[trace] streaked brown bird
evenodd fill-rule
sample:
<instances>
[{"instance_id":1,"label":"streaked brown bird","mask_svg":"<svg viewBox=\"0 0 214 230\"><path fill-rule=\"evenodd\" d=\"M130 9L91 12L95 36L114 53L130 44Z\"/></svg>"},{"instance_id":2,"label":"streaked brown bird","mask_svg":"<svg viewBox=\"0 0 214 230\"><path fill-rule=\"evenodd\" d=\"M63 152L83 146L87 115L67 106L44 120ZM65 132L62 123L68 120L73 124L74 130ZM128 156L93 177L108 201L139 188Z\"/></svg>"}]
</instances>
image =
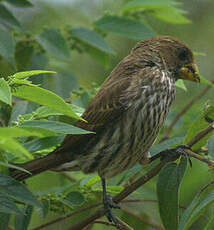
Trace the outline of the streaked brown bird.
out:
<instances>
[{"instance_id":1,"label":"streaked brown bird","mask_svg":"<svg viewBox=\"0 0 214 230\"><path fill-rule=\"evenodd\" d=\"M74 170L79 169L85 173L98 172L102 180L104 205L106 209L108 220L115 222L116 221L110 209L115 206L107 195L105 187L105 179L112 177L132 167L138 162L149 162L149 156L148 152L155 140L165 120L171 105L175 98L175 81L178 79L184 79L199 82L198 68L194 63L193 54L186 44L174 38L167 36L157 36L140 42L132 49L131 53L120 62L105 81L100 89L87 108L82 117L88 122L79 121L76 125L81 128L95 132L95 134L79 135L68 135L65 139L61 146L47 156L19 165L33 174L30 175L22 171L15 170L10 173L16 180L23 180L31 176L53 168Z\"/></svg>"}]
</instances>

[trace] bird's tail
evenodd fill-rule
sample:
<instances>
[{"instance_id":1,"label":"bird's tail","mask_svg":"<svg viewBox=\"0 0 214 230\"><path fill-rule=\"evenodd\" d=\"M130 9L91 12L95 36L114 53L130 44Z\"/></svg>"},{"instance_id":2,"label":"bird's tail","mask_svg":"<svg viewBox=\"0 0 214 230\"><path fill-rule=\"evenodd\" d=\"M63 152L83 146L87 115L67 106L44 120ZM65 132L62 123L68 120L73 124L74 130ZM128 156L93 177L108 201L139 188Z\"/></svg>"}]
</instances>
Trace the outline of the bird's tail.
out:
<instances>
[{"instance_id":1,"label":"bird's tail","mask_svg":"<svg viewBox=\"0 0 214 230\"><path fill-rule=\"evenodd\" d=\"M61 165L65 163L73 160L72 154L67 152L60 152L57 148L56 150L49 154L43 157L38 158L28 162L21 164L17 164L15 165L23 168L29 172L29 173L17 169L11 168L10 170L10 174L13 178L17 180L22 181L28 178L38 174L44 171L56 168Z\"/></svg>"}]
</instances>

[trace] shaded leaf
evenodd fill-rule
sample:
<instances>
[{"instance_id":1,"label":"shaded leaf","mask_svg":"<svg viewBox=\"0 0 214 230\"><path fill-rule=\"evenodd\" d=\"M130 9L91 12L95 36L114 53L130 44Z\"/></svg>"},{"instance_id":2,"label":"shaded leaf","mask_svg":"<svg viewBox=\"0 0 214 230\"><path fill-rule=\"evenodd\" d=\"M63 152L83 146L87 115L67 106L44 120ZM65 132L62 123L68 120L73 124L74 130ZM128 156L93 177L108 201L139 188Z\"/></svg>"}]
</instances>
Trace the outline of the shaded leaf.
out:
<instances>
[{"instance_id":1,"label":"shaded leaf","mask_svg":"<svg viewBox=\"0 0 214 230\"><path fill-rule=\"evenodd\" d=\"M40 138L35 140L29 141L23 144L23 145L28 151L32 153L38 151L56 146L62 142L65 136L66 135L61 135L57 136L51 137Z\"/></svg>"},{"instance_id":2,"label":"shaded leaf","mask_svg":"<svg viewBox=\"0 0 214 230\"><path fill-rule=\"evenodd\" d=\"M10 219L10 214L4 213L0 213L0 229L3 230L8 230L8 227Z\"/></svg>"},{"instance_id":3,"label":"shaded leaf","mask_svg":"<svg viewBox=\"0 0 214 230\"><path fill-rule=\"evenodd\" d=\"M21 24L19 22L14 16L11 11L6 8L1 2L0 4L0 22L12 28L13 28L17 29L22 30Z\"/></svg>"},{"instance_id":4,"label":"shaded leaf","mask_svg":"<svg viewBox=\"0 0 214 230\"><path fill-rule=\"evenodd\" d=\"M145 25L139 21L131 19L125 18L127 17L122 17L106 15L107 16L104 16L98 20L95 23L98 28L105 31L114 33L127 37L140 40L153 36L154 36L154 32L152 32L150 28L149 28Z\"/></svg>"},{"instance_id":5,"label":"shaded leaf","mask_svg":"<svg viewBox=\"0 0 214 230\"><path fill-rule=\"evenodd\" d=\"M30 222L33 210L33 206L29 205L27 205L27 206L23 208L23 214L21 215L16 215L15 218L15 230L27 230Z\"/></svg>"},{"instance_id":6,"label":"shaded leaf","mask_svg":"<svg viewBox=\"0 0 214 230\"><path fill-rule=\"evenodd\" d=\"M0 212L4 213L8 213L8 214L10 213L21 214L21 212L17 206L6 194L1 192L1 185L0 187Z\"/></svg>"},{"instance_id":7,"label":"shaded leaf","mask_svg":"<svg viewBox=\"0 0 214 230\"><path fill-rule=\"evenodd\" d=\"M11 91L9 86L7 82L2 78L0 78L0 101L1 101L7 104L11 105L12 99Z\"/></svg>"},{"instance_id":8,"label":"shaded leaf","mask_svg":"<svg viewBox=\"0 0 214 230\"><path fill-rule=\"evenodd\" d=\"M71 207L72 206L77 206L83 204L85 201L84 197L80 192L74 191L73 192L69 192L66 196L65 200L69 201Z\"/></svg>"},{"instance_id":9,"label":"shaded leaf","mask_svg":"<svg viewBox=\"0 0 214 230\"><path fill-rule=\"evenodd\" d=\"M17 7L29 7L33 6L33 4L27 0L8 0L6 1L12 5L16 6Z\"/></svg>"},{"instance_id":10,"label":"shaded leaf","mask_svg":"<svg viewBox=\"0 0 214 230\"><path fill-rule=\"evenodd\" d=\"M185 172L187 163L186 158L182 157L179 164L170 162L163 167L159 175L157 183L157 192L158 200L160 215L161 219L166 230L168 230L177 229L178 225L178 212L179 206L178 208L179 198L179 187Z\"/></svg>"},{"instance_id":11,"label":"shaded leaf","mask_svg":"<svg viewBox=\"0 0 214 230\"><path fill-rule=\"evenodd\" d=\"M28 121L21 124L21 126L26 126L39 127L48 129L52 131L54 131L58 133L67 134L84 134L93 133L93 132L82 129L66 123L55 121L40 121L34 120L36 121Z\"/></svg>"},{"instance_id":12,"label":"shaded leaf","mask_svg":"<svg viewBox=\"0 0 214 230\"><path fill-rule=\"evenodd\" d=\"M9 31L8 31L4 29L0 28L0 55L11 64L14 65L15 63L14 57L15 53L15 45L14 40L12 36ZM1 4L0 6L0 14L1 12ZM1 14L0 16L1 18Z\"/></svg>"},{"instance_id":13,"label":"shaded leaf","mask_svg":"<svg viewBox=\"0 0 214 230\"><path fill-rule=\"evenodd\" d=\"M9 168L13 168L27 173L32 174L30 172L25 169L12 164L0 161L0 166L6 167Z\"/></svg>"},{"instance_id":14,"label":"shaded leaf","mask_svg":"<svg viewBox=\"0 0 214 230\"><path fill-rule=\"evenodd\" d=\"M113 50L111 49L105 41L102 36L95 31L90 30L86 28L78 28L70 30L70 34L74 37L91 46L105 53L112 54L114 54Z\"/></svg>"},{"instance_id":15,"label":"shaded leaf","mask_svg":"<svg viewBox=\"0 0 214 230\"><path fill-rule=\"evenodd\" d=\"M0 173L0 192L2 192L14 198L19 201L23 202L30 205L35 205L40 207L42 205L35 197L30 190L28 190L26 186L12 178L4 174Z\"/></svg>"},{"instance_id":16,"label":"shaded leaf","mask_svg":"<svg viewBox=\"0 0 214 230\"><path fill-rule=\"evenodd\" d=\"M70 54L68 45L65 39L61 33L61 32L55 29L46 29L48 30L44 30L40 35L36 37L36 39L48 53L52 56L57 59L60 59L64 61L68 61L70 58Z\"/></svg>"},{"instance_id":17,"label":"shaded leaf","mask_svg":"<svg viewBox=\"0 0 214 230\"><path fill-rule=\"evenodd\" d=\"M54 109L59 112L63 113L65 115L72 117L76 119L82 119L78 116L77 116L70 106L60 97L54 93L48 90L38 87L31 86L27 85L23 85L16 87L16 88L13 93L14 97L15 96L29 100L39 104L47 106Z\"/></svg>"},{"instance_id":18,"label":"shaded leaf","mask_svg":"<svg viewBox=\"0 0 214 230\"><path fill-rule=\"evenodd\" d=\"M208 206L214 202L214 190L207 195L206 195L204 199L202 199L203 193L201 193L195 197L191 204L188 207L183 214L180 221L178 228L178 230L187 230L193 223L205 210Z\"/></svg>"}]
</instances>

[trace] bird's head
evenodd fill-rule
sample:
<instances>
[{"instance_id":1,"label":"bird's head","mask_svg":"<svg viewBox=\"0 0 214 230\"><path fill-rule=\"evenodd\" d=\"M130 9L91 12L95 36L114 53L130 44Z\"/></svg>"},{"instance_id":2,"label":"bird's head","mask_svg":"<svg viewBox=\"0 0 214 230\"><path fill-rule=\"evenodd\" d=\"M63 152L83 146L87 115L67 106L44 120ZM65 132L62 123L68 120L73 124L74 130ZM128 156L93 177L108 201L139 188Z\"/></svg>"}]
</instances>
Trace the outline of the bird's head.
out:
<instances>
[{"instance_id":1,"label":"bird's head","mask_svg":"<svg viewBox=\"0 0 214 230\"><path fill-rule=\"evenodd\" d=\"M134 48L132 53L137 56L143 58L143 60L151 62L152 61L154 65L157 65L171 72L173 77L177 80L178 79L190 80L191 81L200 82L199 72L197 66L194 62L194 57L192 52L188 46L184 43L175 38L167 36L156 36L149 39L139 42L135 48Z\"/></svg>"}]
</instances>

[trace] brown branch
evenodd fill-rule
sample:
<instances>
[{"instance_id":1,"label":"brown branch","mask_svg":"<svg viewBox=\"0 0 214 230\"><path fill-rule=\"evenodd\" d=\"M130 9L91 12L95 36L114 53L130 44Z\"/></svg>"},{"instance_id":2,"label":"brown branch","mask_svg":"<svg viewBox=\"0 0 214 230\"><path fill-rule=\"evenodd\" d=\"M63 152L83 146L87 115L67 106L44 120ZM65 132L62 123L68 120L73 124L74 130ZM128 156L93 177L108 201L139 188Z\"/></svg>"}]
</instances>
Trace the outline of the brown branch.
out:
<instances>
[{"instance_id":1,"label":"brown branch","mask_svg":"<svg viewBox=\"0 0 214 230\"><path fill-rule=\"evenodd\" d=\"M177 114L168 127L165 131L162 137L159 142L161 142L167 139L168 137L169 139L169 135L175 125L182 115L188 111L192 106L195 103L203 97L203 96L213 87L209 85L205 88L197 95L188 103L184 106L182 110ZM214 80L212 80L212 83L214 83Z\"/></svg>"},{"instance_id":2,"label":"brown branch","mask_svg":"<svg viewBox=\"0 0 214 230\"><path fill-rule=\"evenodd\" d=\"M123 189L120 193L113 197L113 202L118 203L133 192L134 191L144 184L157 175L165 164L170 161L176 160L179 156L174 156L170 158L166 158L163 160L144 175L128 186ZM98 218L102 217L105 213L104 208L102 207L93 213L89 216L73 225L67 230L80 230L82 229L89 224L93 222ZM206 128L201 131L191 140L187 143L190 147L201 139L213 130L213 123ZM200 160L204 162L204 160L200 159Z\"/></svg>"}]
</instances>

